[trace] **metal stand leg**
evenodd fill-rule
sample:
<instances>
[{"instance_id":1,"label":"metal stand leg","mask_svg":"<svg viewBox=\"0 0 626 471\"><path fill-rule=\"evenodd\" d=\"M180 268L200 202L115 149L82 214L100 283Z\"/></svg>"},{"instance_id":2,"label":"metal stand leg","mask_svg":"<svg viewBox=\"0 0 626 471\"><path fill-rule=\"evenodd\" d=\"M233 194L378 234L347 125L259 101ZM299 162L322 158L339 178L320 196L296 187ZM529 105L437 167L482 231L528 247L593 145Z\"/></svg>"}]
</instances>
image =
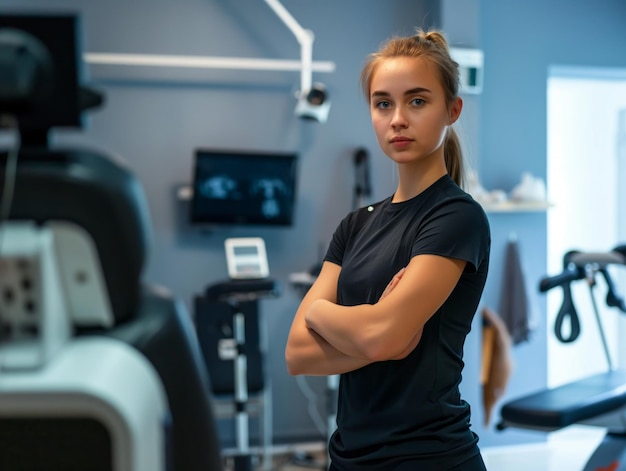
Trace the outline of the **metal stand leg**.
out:
<instances>
[{"instance_id":1,"label":"metal stand leg","mask_svg":"<svg viewBox=\"0 0 626 471\"><path fill-rule=\"evenodd\" d=\"M273 439L273 400L272 385L269 370L266 366L266 358L268 350L269 335L267 329L267 324L263 316L259 315L260 336L260 344L262 353L262 357L264 376L264 388L261 401L262 405L262 409L259 420L261 428L260 432L262 437L262 465L260 469L263 471L271 471L273 468L273 455L272 451Z\"/></svg>"},{"instance_id":2,"label":"metal stand leg","mask_svg":"<svg viewBox=\"0 0 626 471\"><path fill-rule=\"evenodd\" d=\"M236 424L237 442L237 454L234 459L234 465L235 471L252 471L252 462L249 448L248 417L246 407L248 399L247 370L247 359L245 351L245 316L237 307L233 318L234 332L237 348L237 356L234 363L235 395Z\"/></svg>"},{"instance_id":3,"label":"metal stand leg","mask_svg":"<svg viewBox=\"0 0 626 471\"><path fill-rule=\"evenodd\" d=\"M327 445L326 466L328 467L331 461L328 452L328 444L330 439L336 428L336 418L337 412L336 408L337 396L337 392L339 385L339 375L332 375L327 377L327 387L326 392L327 396L326 400L327 414Z\"/></svg>"},{"instance_id":4,"label":"metal stand leg","mask_svg":"<svg viewBox=\"0 0 626 471\"><path fill-rule=\"evenodd\" d=\"M234 400L236 435L236 450L234 456L234 471L252 471L254 462L249 437L249 416L247 408L249 404L248 386L248 360L254 357L255 352L246 343L246 336L245 303L255 302L264 297L273 297L278 296L277 284L273 279L259 279L231 280L213 285L207 288L206 295L210 300L226 303L230 308L233 326L233 338L236 348L236 353L233 359L234 387ZM272 465L269 456L272 437L270 433L262 433L266 466ZM270 420L258 420L271 432L271 408L268 408L267 414L262 418ZM262 405L264 409L272 402L268 401ZM248 343L253 346L255 339L249 339ZM266 386L267 394L272 394Z\"/></svg>"},{"instance_id":5,"label":"metal stand leg","mask_svg":"<svg viewBox=\"0 0 626 471\"><path fill-rule=\"evenodd\" d=\"M618 434L607 433L604 439L589 459L584 468L584 471L622 471L626 470L626 436Z\"/></svg>"}]
</instances>

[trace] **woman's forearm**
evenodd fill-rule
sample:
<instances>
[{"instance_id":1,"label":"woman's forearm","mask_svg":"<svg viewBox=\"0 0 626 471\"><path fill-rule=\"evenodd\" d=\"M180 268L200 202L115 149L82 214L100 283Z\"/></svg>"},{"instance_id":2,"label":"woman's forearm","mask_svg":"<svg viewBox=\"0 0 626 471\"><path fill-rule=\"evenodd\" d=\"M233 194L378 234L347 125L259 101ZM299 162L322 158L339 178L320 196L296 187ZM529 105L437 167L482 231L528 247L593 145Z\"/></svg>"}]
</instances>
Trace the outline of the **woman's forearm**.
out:
<instances>
[{"instance_id":1,"label":"woman's forearm","mask_svg":"<svg viewBox=\"0 0 626 471\"><path fill-rule=\"evenodd\" d=\"M285 356L288 372L293 375L331 375L345 373L363 367L372 361L340 351L316 332L307 326L305 318L312 304L324 300L332 304L336 301L337 283L341 267L329 262L324 262L320 274L303 299L294 317L285 350Z\"/></svg>"},{"instance_id":2,"label":"woman's forearm","mask_svg":"<svg viewBox=\"0 0 626 471\"><path fill-rule=\"evenodd\" d=\"M286 350L286 359L288 371L291 375L331 375L340 374L355 370L364 366L370 363L371 361L360 358L351 357L333 347L317 333L307 328L305 332L300 333L298 341L293 341Z\"/></svg>"},{"instance_id":3,"label":"woman's forearm","mask_svg":"<svg viewBox=\"0 0 626 471\"><path fill-rule=\"evenodd\" d=\"M362 322L366 318L373 319L367 315L374 306L367 304L346 307L324 300L316 300L308 309L305 316L306 326L318 334L332 346L347 356L371 361L378 360L370 348L371 342L367 339L374 339L379 335L377 323L370 321Z\"/></svg>"}]
</instances>

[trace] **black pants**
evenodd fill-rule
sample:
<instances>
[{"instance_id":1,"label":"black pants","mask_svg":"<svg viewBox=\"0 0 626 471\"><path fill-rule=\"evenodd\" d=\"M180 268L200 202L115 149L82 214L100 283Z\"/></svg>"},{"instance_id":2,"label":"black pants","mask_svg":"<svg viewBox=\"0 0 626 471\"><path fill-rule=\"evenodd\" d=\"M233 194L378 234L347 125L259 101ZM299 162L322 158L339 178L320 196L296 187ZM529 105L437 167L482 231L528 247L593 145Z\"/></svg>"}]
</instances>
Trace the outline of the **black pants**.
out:
<instances>
[{"instance_id":1,"label":"black pants","mask_svg":"<svg viewBox=\"0 0 626 471\"><path fill-rule=\"evenodd\" d=\"M479 454L461 464L450 469L449 471L486 471L486 469L482 456Z\"/></svg>"},{"instance_id":2,"label":"black pants","mask_svg":"<svg viewBox=\"0 0 626 471\"><path fill-rule=\"evenodd\" d=\"M466 461L452 468L446 470L442 470L438 469L435 471L486 471L486 468L482 456L478 454ZM338 471L338 469L331 463L328 471ZM434 471L436 470L426 469L422 470L420 469L414 469L411 471Z\"/></svg>"}]
</instances>

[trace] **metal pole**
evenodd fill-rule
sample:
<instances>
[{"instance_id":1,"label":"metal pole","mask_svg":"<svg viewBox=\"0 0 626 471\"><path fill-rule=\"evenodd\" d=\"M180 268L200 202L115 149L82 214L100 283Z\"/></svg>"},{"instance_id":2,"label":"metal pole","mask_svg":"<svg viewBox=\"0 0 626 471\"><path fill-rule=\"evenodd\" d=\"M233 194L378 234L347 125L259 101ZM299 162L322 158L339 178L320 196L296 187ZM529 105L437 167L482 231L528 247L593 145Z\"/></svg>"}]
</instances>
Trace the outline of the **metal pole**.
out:
<instances>
[{"instance_id":1,"label":"metal pole","mask_svg":"<svg viewBox=\"0 0 626 471\"><path fill-rule=\"evenodd\" d=\"M595 278L595 270L589 274L587 279L589 287L591 300L593 307L594 313L598 327L604 351L606 357L609 370L612 371L613 367L612 361L606 338L600 317L598 307L595 298L594 294Z\"/></svg>"},{"instance_id":2,"label":"metal pole","mask_svg":"<svg viewBox=\"0 0 626 471\"><path fill-rule=\"evenodd\" d=\"M235 403L237 430L237 448L238 454L235 458L235 471L252 471L252 466L249 445L249 425L246 407L248 399L247 370L247 357L245 351L245 316L237 304L233 318L235 341L236 339L237 355L234 362L235 398Z\"/></svg>"}]
</instances>

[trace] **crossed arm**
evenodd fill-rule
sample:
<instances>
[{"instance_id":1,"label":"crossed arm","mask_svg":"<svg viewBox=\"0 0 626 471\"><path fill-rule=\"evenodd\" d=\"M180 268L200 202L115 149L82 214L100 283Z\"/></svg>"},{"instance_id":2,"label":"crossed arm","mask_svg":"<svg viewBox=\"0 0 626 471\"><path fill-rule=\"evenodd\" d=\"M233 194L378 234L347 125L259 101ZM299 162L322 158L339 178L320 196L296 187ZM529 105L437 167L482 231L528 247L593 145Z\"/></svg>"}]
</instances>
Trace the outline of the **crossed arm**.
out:
<instances>
[{"instance_id":1,"label":"crossed arm","mask_svg":"<svg viewBox=\"0 0 626 471\"><path fill-rule=\"evenodd\" d=\"M431 255L420 255L413 258L407 267L394 277L377 303L352 306L338 306L336 297L337 283L341 267L326 261L317 279L302 301L293 320L285 352L287 367L290 374L325 375L339 374L354 370L376 361L403 359L416 347L421 337L423 326L449 296L466 266L464 261Z\"/></svg>"}]
</instances>

